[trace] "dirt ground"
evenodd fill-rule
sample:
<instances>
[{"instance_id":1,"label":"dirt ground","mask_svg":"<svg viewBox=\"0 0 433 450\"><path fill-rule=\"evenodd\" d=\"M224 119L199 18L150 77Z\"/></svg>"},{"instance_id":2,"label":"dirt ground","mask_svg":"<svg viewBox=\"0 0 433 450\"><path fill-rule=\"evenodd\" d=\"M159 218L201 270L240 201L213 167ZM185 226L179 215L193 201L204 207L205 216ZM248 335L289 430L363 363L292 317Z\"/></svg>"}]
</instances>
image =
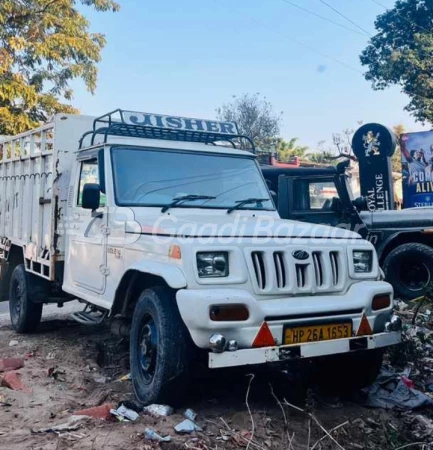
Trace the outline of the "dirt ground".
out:
<instances>
[{"instance_id":1,"label":"dirt ground","mask_svg":"<svg viewBox=\"0 0 433 450\"><path fill-rule=\"evenodd\" d=\"M133 400L130 382L117 380L128 372L126 345L108 333L104 328L82 326L65 318L44 320L37 334L23 336L15 334L8 325L0 326L0 357L20 357L25 359L25 366L19 370L23 383L31 389L30 393L0 387L0 449L10 450L115 449L150 449L162 447L168 450L183 448L195 450L245 448L249 450L297 449L433 449L432 438L419 433L416 416L433 418L431 410L413 413L385 411L381 409L369 409L363 406L363 395L359 392L343 397L324 393L285 373L258 374L254 376L223 374L197 382L187 403L170 417L156 419L141 413L138 421L125 423L116 420L84 419L76 430L60 432L36 432L40 429L67 422L77 410L109 403L116 405ZM173 427L183 419L182 414L187 407L198 413L197 422L204 430L190 435L177 435ZM144 439L144 428L151 428L164 436L171 435L171 443L156 443Z\"/></svg>"}]
</instances>

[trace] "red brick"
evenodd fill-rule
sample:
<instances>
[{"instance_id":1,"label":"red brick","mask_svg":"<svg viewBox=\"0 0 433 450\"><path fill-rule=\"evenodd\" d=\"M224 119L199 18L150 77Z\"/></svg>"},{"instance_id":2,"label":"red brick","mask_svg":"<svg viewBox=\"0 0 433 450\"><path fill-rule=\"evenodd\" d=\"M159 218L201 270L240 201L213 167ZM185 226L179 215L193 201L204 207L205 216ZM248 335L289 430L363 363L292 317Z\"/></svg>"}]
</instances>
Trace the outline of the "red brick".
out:
<instances>
[{"instance_id":1,"label":"red brick","mask_svg":"<svg viewBox=\"0 0 433 450\"><path fill-rule=\"evenodd\" d=\"M110 409L114 409L114 405L110 404L105 404L103 405L74 412L74 415L84 415L99 419L103 419L107 420L113 417L110 413Z\"/></svg>"},{"instance_id":2,"label":"red brick","mask_svg":"<svg viewBox=\"0 0 433 450\"><path fill-rule=\"evenodd\" d=\"M31 391L28 387L24 385L19 376L18 372L12 371L8 371L10 372L5 373L1 381L1 385L16 391L22 391L28 393L32 392Z\"/></svg>"},{"instance_id":3,"label":"red brick","mask_svg":"<svg viewBox=\"0 0 433 450\"><path fill-rule=\"evenodd\" d=\"M2 358L4 359L0 359L0 372L5 372L22 368L24 365L24 360L21 358Z\"/></svg>"}]
</instances>

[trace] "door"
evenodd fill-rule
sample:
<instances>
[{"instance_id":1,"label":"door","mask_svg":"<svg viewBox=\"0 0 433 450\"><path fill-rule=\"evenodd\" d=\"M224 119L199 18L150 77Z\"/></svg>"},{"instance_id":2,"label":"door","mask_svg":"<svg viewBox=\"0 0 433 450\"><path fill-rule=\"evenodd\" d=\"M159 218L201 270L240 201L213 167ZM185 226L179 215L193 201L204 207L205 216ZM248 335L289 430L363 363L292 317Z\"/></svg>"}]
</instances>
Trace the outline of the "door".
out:
<instances>
[{"instance_id":1,"label":"door","mask_svg":"<svg viewBox=\"0 0 433 450\"><path fill-rule=\"evenodd\" d=\"M91 211L87 209L83 209L81 205L83 188L86 183L99 183L98 168L97 158L90 159L81 161L79 171L79 181L73 220L74 224L74 231L70 241L70 249L69 260L72 282L77 286L99 294L104 293L108 274L106 258L107 235L108 233L107 219L108 215L106 209L104 196L101 194L101 205L99 209L95 211Z\"/></svg>"},{"instance_id":2,"label":"door","mask_svg":"<svg viewBox=\"0 0 433 450\"><path fill-rule=\"evenodd\" d=\"M309 178L287 177L279 177L279 211L283 218L313 223L335 226L340 223L342 216L342 205L336 185L333 177L321 178L315 177Z\"/></svg>"}]
</instances>

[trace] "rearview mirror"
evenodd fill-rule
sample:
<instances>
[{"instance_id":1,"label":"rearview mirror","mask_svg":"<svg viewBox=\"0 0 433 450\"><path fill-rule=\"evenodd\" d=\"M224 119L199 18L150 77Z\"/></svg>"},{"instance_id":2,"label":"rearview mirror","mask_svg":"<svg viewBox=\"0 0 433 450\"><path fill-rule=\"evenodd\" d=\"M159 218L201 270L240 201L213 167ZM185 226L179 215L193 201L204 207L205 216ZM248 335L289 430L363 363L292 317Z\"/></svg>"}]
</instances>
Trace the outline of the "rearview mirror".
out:
<instances>
[{"instance_id":1,"label":"rearview mirror","mask_svg":"<svg viewBox=\"0 0 433 450\"><path fill-rule=\"evenodd\" d=\"M89 209L93 211L99 208L100 204L100 188L99 184L95 183L87 183L83 185L82 200L82 208Z\"/></svg>"}]
</instances>

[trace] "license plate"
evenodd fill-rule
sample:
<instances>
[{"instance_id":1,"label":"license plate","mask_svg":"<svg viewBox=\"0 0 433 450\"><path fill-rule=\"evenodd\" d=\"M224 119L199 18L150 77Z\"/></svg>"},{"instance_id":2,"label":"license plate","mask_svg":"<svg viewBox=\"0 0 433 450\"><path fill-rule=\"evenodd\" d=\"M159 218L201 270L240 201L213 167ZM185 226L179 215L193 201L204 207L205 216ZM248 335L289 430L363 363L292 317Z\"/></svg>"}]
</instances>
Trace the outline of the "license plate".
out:
<instances>
[{"instance_id":1,"label":"license plate","mask_svg":"<svg viewBox=\"0 0 433 450\"><path fill-rule=\"evenodd\" d=\"M352 322L346 322L344 323L337 323L314 325L286 328L284 331L284 344L289 345L310 342L315 342L327 340L346 338L352 337Z\"/></svg>"}]
</instances>

